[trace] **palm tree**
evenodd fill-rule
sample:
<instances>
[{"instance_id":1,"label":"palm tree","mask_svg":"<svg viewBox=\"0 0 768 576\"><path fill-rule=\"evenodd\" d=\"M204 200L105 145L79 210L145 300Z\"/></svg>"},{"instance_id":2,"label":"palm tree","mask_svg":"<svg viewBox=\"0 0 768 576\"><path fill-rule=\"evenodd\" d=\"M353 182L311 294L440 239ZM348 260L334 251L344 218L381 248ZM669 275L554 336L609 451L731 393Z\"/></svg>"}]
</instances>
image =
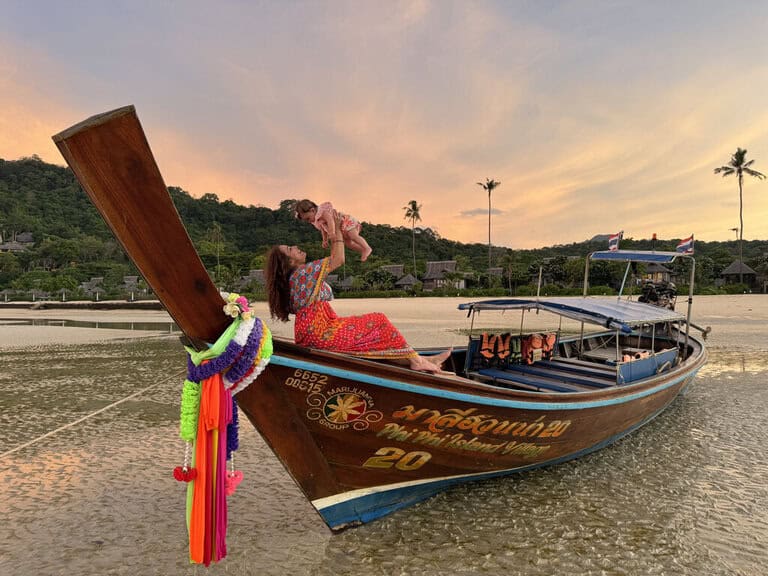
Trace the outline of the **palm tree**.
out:
<instances>
[{"instance_id":1,"label":"palm tree","mask_svg":"<svg viewBox=\"0 0 768 576\"><path fill-rule=\"evenodd\" d=\"M740 220L739 233L739 259L740 267L739 271L740 283L743 283L743 177L745 173L759 179L765 179L765 175L757 171L750 168L755 160L745 161L747 150L745 149L737 148L737 150L732 156L730 162L726 165L715 168L713 173L717 174L722 173L723 177L735 174L738 176L739 193L739 216Z\"/></svg>"},{"instance_id":2,"label":"palm tree","mask_svg":"<svg viewBox=\"0 0 768 576\"><path fill-rule=\"evenodd\" d=\"M418 204L416 200L411 200L403 209L405 210L405 214L404 218L411 220L412 226L412 239L413 261L413 273L415 279L416 277L416 269L415 246L415 221L421 221L420 212L421 205Z\"/></svg>"},{"instance_id":3,"label":"palm tree","mask_svg":"<svg viewBox=\"0 0 768 576\"><path fill-rule=\"evenodd\" d=\"M491 261L491 194L492 190L499 186L501 182L486 178L486 183L478 182L478 185L488 192L488 238L488 272L490 275Z\"/></svg>"}]
</instances>

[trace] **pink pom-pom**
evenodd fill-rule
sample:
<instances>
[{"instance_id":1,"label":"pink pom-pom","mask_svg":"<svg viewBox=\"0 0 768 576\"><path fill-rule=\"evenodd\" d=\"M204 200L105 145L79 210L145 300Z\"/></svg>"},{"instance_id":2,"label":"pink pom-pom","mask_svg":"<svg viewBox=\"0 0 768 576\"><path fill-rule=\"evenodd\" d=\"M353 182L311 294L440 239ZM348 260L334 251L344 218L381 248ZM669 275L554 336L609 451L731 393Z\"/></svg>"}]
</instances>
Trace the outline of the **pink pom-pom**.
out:
<instances>
[{"instance_id":1,"label":"pink pom-pom","mask_svg":"<svg viewBox=\"0 0 768 576\"><path fill-rule=\"evenodd\" d=\"M243 473L240 471L233 471L235 472L228 473L226 478L225 487L226 495L229 496L233 494L243 479Z\"/></svg>"}]
</instances>

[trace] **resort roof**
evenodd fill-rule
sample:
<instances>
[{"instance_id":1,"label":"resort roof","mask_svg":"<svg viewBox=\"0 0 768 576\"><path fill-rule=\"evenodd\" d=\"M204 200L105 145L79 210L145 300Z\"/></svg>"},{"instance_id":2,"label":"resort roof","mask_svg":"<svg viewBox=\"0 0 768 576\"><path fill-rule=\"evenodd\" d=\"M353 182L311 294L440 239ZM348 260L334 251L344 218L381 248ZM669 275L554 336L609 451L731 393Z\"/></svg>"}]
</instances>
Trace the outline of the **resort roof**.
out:
<instances>
[{"instance_id":1,"label":"resort roof","mask_svg":"<svg viewBox=\"0 0 768 576\"><path fill-rule=\"evenodd\" d=\"M380 270L387 272L391 274L397 278L401 278L404 274L404 265L400 264L394 265L384 265L380 266Z\"/></svg>"},{"instance_id":2,"label":"resort roof","mask_svg":"<svg viewBox=\"0 0 768 576\"><path fill-rule=\"evenodd\" d=\"M450 261L433 261L427 262L427 269L423 278L424 280L437 279L443 279L446 272L451 273L455 272L457 263L454 259Z\"/></svg>"}]
</instances>

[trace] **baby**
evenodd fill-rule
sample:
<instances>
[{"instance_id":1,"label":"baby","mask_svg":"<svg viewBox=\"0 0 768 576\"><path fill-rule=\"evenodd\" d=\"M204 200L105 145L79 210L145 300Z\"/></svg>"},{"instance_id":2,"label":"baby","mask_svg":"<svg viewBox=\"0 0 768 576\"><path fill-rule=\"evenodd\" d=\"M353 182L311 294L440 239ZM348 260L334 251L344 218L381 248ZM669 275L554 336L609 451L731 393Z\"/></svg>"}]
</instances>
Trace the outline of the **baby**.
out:
<instances>
[{"instance_id":1,"label":"baby","mask_svg":"<svg viewBox=\"0 0 768 576\"><path fill-rule=\"evenodd\" d=\"M323 247L327 247L329 238L334 235L337 222L339 220L345 246L351 250L360 253L361 261L365 261L371 253L372 249L360 234L361 225L358 220L347 214L337 212L329 202L323 203L319 206L310 200L306 199L297 202L295 210L296 217L313 225L322 233Z\"/></svg>"}]
</instances>

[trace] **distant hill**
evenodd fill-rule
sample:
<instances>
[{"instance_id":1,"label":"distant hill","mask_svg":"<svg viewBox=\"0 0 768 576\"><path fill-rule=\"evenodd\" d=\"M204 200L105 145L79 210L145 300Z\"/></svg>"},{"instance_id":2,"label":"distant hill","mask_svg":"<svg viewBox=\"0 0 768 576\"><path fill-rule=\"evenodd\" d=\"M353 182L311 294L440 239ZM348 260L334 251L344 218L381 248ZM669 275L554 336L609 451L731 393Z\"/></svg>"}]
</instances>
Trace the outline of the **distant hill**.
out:
<instances>
[{"instance_id":1,"label":"distant hill","mask_svg":"<svg viewBox=\"0 0 768 576\"><path fill-rule=\"evenodd\" d=\"M46 163L34 156L14 161L0 160L0 244L20 233L31 233L35 241L35 248L27 254L15 254L14 272L4 271L0 260L0 290L10 276L19 276L18 267L27 272L35 269L54 270L77 263L72 273L81 276L119 265L123 268L133 268L114 241L110 232L68 168ZM314 228L295 219L291 207L292 199L285 199L276 210L261 206L241 206L230 200L221 202L214 193L195 198L179 187L170 187L169 192L194 243L207 267L226 267L237 273L261 267L266 249L275 244L298 244L306 248L310 257L318 257L326 253ZM488 245L477 243L466 244L440 237L433 229L425 228L416 232L416 254L418 273L426 270L426 261L457 260L461 271L485 275L488 264ZM365 236L375 252L363 267L352 253L346 265L346 274L353 274L370 270L378 265L403 264L407 273L412 269L412 231L405 221L403 227L366 223ZM493 266L516 266L520 271L550 258L582 257L591 251L607 248L608 234L597 234L587 241L528 250L513 250L502 247L493 247ZM696 250L706 274L716 274L732 262L737 252L736 242L704 242L697 239ZM764 241L744 242L744 261L759 273L768 253L768 243ZM624 238L621 248L674 250L676 242L672 240L636 240Z\"/></svg>"}]
</instances>

